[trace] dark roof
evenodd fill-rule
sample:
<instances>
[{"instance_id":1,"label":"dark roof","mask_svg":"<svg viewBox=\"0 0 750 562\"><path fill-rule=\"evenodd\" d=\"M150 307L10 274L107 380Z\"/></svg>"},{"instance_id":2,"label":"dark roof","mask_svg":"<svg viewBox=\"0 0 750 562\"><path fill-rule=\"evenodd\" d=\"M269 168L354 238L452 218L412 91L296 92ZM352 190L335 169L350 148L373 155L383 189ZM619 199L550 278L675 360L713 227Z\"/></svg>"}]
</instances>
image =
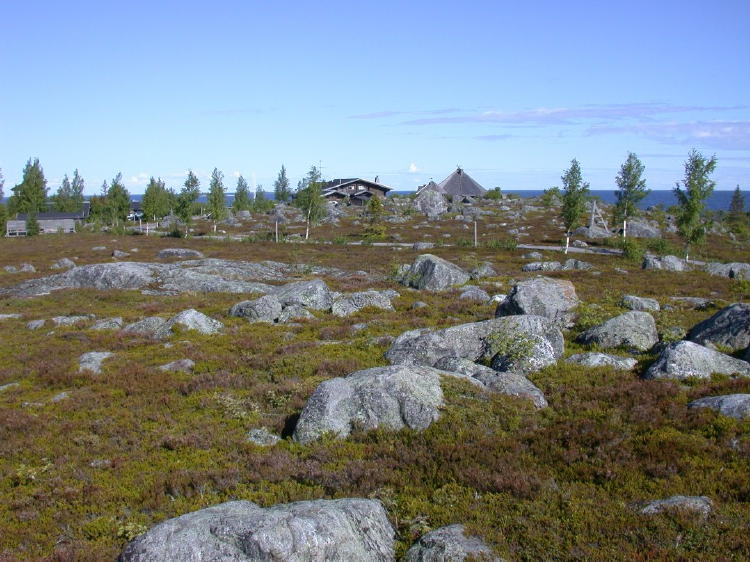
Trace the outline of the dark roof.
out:
<instances>
[{"instance_id":1,"label":"dark roof","mask_svg":"<svg viewBox=\"0 0 750 562\"><path fill-rule=\"evenodd\" d=\"M83 218L82 211L74 212L65 212L51 211L49 212L43 212L36 215L37 220L54 220L71 219L78 220ZM19 213L15 219L24 221L28 219L28 215Z\"/></svg>"},{"instance_id":2,"label":"dark roof","mask_svg":"<svg viewBox=\"0 0 750 562\"><path fill-rule=\"evenodd\" d=\"M444 190L437 184L432 180L425 185L418 187L417 194L421 193L425 191L435 191L439 193L444 194Z\"/></svg>"},{"instance_id":3,"label":"dark roof","mask_svg":"<svg viewBox=\"0 0 750 562\"><path fill-rule=\"evenodd\" d=\"M447 195L466 196L481 196L485 194L486 190L459 167L459 168L440 183L438 187Z\"/></svg>"},{"instance_id":4,"label":"dark roof","mask_svg":"<svg viewBox=\"0 0 750 562\"><path fill-rule=\"evenodd\" d=\"M346 179L336 179L323 183L323 190L343 187L352 183L360 183L368 185L387 192L393 189L380 183L360 178L350 178Z\"/></svg>"}]
</instances>

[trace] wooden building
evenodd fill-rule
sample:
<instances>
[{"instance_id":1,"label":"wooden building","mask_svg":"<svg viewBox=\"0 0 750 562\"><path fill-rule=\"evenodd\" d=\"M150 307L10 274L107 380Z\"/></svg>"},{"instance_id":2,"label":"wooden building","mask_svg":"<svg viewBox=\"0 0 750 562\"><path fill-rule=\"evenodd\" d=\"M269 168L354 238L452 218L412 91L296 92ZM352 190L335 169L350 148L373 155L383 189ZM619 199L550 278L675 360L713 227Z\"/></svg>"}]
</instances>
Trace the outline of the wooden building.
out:
<instances>
[{"instance_id":1,"label":"wooden building","mask_svg":"<svg viewBox=\"0 0 750 562\"><path fill-rule=\"evenodd\" d=\"M370 198L374 196L384 199L392 188L386 186L375 181L366 180L361 178L349 178L347 179L335 179L324 183L322 187L322 193L323 197L330 201L336 201L340 203L362 206L366 204Z\"/></svg>"}]
</instances>

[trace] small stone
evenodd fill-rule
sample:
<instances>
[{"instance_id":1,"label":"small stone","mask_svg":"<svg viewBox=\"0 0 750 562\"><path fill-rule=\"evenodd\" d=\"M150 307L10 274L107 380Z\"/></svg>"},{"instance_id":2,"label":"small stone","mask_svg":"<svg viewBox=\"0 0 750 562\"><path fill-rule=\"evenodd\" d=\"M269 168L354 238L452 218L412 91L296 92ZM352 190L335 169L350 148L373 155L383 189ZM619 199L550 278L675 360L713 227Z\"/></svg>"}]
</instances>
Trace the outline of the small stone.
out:
<instances>
[{"instance_id":1,"label":"small stone","mask_svg":"<svg viewBox=\"0 0 750 562\"><path fill-rule=\"evenodd\" d=\"M166 364L159 367L160 370L167 372L191 372L194 368L195 364L193 360L187 359L181 359Z\"/></svg>"},{"instance_id":2,"label":"small stone","mask_svg":"<svg viewBox=\"0 0 750 562\"><path fill-rule=\"evenodd\" d=\"M270 446L274 445L280 441L280 437L272 433L267 428L256 428L249 430L246 437L248 442L250 442L260 446Z\"/></svg>"},{"instance_id":3,"label":"small stone","mask_svg":"<svg viewBox=\"0 0 750 562\"><path fill-rule=\"evenodd\" d=\"M114 354L110 352L89 352L82 354L79 358L79 372L89 371L95 374L100 374L103 361L112 356Z\"/></svg>"},{"instance_id":4,"label":"small stone","mask_svg":"<svg viewBox=\"0 0 750 562\"><path fill-rule=\"evenodd\" d=\"M39 319L28 322L26 325L27 329L32 330L36 330L42 328L45 324L45 319Z\"/></svg>"},{"instance_id":5,"label":"small stone","mask_svg":"<svg viewBox=\"0 0 750 562\"><path fill-rule=\"evenodd\" d=\"M118 259L123 258L129 257L131 255L127 252L122 251L117 249L113 251L112 256L113 257Z\"/></svg>"},{"instance_id":6,"label":"small stone","mask_svg":"<svg viewBox=\"0 0 750 562\"><path fill-rule=\"evenodd\" d=\"M201 259L205 257L203 253L194 249L180 248L166 248L168 249L163 249L158 252L157 257L162 259L169 258L194 259Z\"/></svg>"},{"instance_id":7,"label":"small stone","mask_svg":"<svg viewBox=\"0 0 750 562\"><path fill-rule=\"evenodd\" d=\"M659 311L660 307L659 302L655 299L635 296L633 295L627 295L622 298L622 305L626 308L636 311Z\"/></svg>"},{"instance_id":8,"label":"small stone","mask_svg":"<svg viewBox=\"0 0 750 562\"><path fill-rule=\"evenodd\" d=\"M113 317L115 318L102 319L96 322L91 328L91 330L100 331L114 330L118 330L122 328L123 324L123 319L120 317Z\"/></svg>"},{"instance_id":9,"label":"small stone","mask_svg":"<svg viewBox=\"0 0 750 562\"><path fill-rule=\"evenodd\" d=\"M708 516L712 510L713 504L711 500L705 496L686 496L676 495L665 499L653 500L640 510L640 514L651 515L674 509L679 510L692 511L704 517Z\"/></svg>"}]
</instances>

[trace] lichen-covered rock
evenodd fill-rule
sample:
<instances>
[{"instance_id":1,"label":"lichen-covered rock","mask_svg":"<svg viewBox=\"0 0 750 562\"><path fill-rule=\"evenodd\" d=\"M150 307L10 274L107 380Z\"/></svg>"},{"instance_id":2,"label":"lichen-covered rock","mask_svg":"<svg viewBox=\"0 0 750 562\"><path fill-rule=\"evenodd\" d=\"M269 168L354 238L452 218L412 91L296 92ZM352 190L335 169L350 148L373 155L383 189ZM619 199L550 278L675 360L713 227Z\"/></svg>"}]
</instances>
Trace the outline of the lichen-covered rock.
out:
<instances>
[{"instance_id":1,"label":"lichen-covered rock","mask_svg":"<svg viewBox=\"0 0 750 562\"><path fill-rule=\"evenodd\" d=\"M658 335L654 318L648 312L636 311L631 311L610 319L603 323L587 330L578 337L577 341L584 344L596 344L603 348L626 347L632 347L641 351L650 350L658 341Z\"/></svg>"},{"instance_id":2,"label":"lichen-covered rock","mask_svg":"<svg viewBox=\"0 0 750 562\"><path fill-rule=\"evenodd\" d=\"M52 264L49 268L54 270L61 269L67 269L71 268L76 267L75 262L68 258L61 258Z\"/></svg>"},{"instance_id":3,"label":"lichen-covered rock","mask_svg":"<svg viewBox=\"0 0 750 562\"><path fill-rule=\"evenodd\" d=\"M112 257L118 259L125 258L130 256L130 253L123 251L115 249L112 253Z\"/></svg>"},{"instance_id":4,"label":"lichen-covered rock","mask_svg":"<svg viewBox=\"0 0 750 562\"><path fill-rule=\"evenodd\" d=\"M255 428L248 431L246 437L247 441L256 445L263 446L265 447L274 445L280 441L281 437L272 433L266 428Z\"/></svg>"},{"instance_id":5,"label":"lichen-covered rock","mask_svg":"<svg viewBox=\"0 0 750 562\"><path fill-rule=\"evenodd\" d=\"M723 264L724 263L713 263L706 264L705 269L710 275L720 276L737 279L750 279L750 263L735 262Z\"/></svg>"},{"instance_id":6,"label":"lichen-covered rock","mask_svg":"<svg viewBox=\"0 0 750 562\"><path fill-rule=\"evenodd\" d=\"M565 280L552 279L547 277L536 277L516 284L506 298L496 309L495 316L500 317L514 315L534 315L546 317L561 326L569 325L573 317L573 311L579 303L573 284L569 281Z\"/></svg>"},{"instance_id":7,"label":"lichen-covered rock","mask_svg":"<svg viewBox=\"0 0 750 562\"><path fill-rule=\"evenodd\" d=\"M67 327L79 325L84 323L90 321L92 317L87 315L71 315L69 316L59 316L51 318L53 324L58 327Z\"/></svg>"},{"instance_id":8,"label":"lichen-covered rock","mask_svg":"<svg viewBox=\"0 0 750 562\"><path fill-rule=\"evenodd\" d=\"M473 560L485 560L489 562L501 562L501 559L495 556L490 548L478 537L466 537L464 525L455 524L436 529L422 536L407 552L402 561L407 562L457 562L462 561L469 557Z\"/></svg>"},{"instance_id":9,"label":"lichen-covered rock","mask_svg":"<svg viewBox=\"0 0 750 562\"><path fill-rule=\"evenodd\" d=\"M332 305L331 310L334 315L342 317L349 316L366 307L372 307L384 310L393 310L390 294L381 291L369 290L361 292L341 294L337 294L334 299Z\"/></svg>"},{"instance_id":10,"label":"lichen-covered rock","mask_svg":"<svg viewBox=\"0 0 750 562\"><path fill-rule=\"evenodd\" d=\"M661 231L658 227L642 221L631 220L627 224L627 235L631 237L640 238L650 238L654 239L663 237Z\"/></svg>"},{"instance_id":11,"label":"lichen-covered rock","mask_svg":"<svg viewBox=\"0 0 750 562\"><path fill-rule=\"evenodd\" d=\"M377 562L394 560L394 531L381 504L377 500L348 498L335 500L303 501L263 508L249 501L232 501L196 511L162 522L126 545L119 558L119 562L145 562L168 561L182 562L217 561L247 562L254 561L350 561Z\"/></svg>"},{"instance_id":12,"label":"lichen-covered rock","mask_svg":"<svg viewBox=\"0 0 750 562\"><path fill-rule=\"evenodd\" d=\"M297 282L284 285L275 289L273 293L279 301L285 307L294 304L303 306L310 309L327 311L330 310L333 303L333 294L328 287L325 282L320 279L313 279L315 280Z\"/></svg>"},{"instance_id":13,"label":"lichen-covered rock","mask_svg":"<svg viewBox=\"0 0 750 562\"><path fill-rule=\"evenodd\" d=\"M640 514L649 515L657 514L669 510L682 510L694 512L705 517L709 515L713 507L712 501L707 496L686 496L676 495L665 499L660 499L651 501L644 507L640 510Z\"/></svg>"},{"instance_id":14,"label":"lichen-covered rock","mask_svg":"<svg viewBox=\"0 0 750 562\"><path fill-rule=\"evenodd\" d=\"M695 325L688 333L686 339L708 347L720 347L728 349L733 352L747 348L750 344L750 304L735 303L720 310L709 318Z\"/></svg>"},{"instance_id":15,"label":"lichen-covered rock","mask_svg":"<svg viewBox=\"0 0 750 562\"><path fill-rule=\"evenodd\" d=\"M535 341L546 340L555 357L560 357L564 350L564 342L562 334L553 322L543 317L528 315L520 315L497 318L481 322L464 324L434 331L426 329L408 331L400 335L386 353L386 359L392 364L435 366L440 359L454 357L477 361L483 358L489 360L499 353L500 348L512 349L516 341Z\"/></svg>"},{"instance_id":16,"label":"lichen-covered rock","mask_svg":"<svg viewBox=\"0 0 750 562\"><path fill-rule=\"evenodd\" d=\"M693 401L688 404L688 408L710 408L726 416L740 419L750 419L750 394L732 394L728 395L706 397Z\"/></svg>"},{"instance_id":17,"label":"lichen-covered rock","mask_svg":"<svg viewBox=\"0 0 750 562\"><path fill-rule=\"evenodd\" d=\"M587 353L581 353L572 355L566 359L566 362L573 363L588 367L612 367L621 370L632 370L637 364L637 360L633 358L622 357L598 352L589 352Z\"/></svg>"},{"instance_id":18,"label":"lichen-covered rock","mask_svg":"<svg viewBox=\"0 0 750 562\"><path fill-rule=\"evenodd\" d=\"M533 262L526 264L522 267L522 271L526 272L545 271L558 271L562 270L562 264L557 261L547 261L545 262Z\"/></svg>"},{"instance_id":19,"label":"lichen-covered rock","mask_svg":"<svg viewBox=\"0 0 750 562\"><path fill-rule=\"evenodd\" d=\"M278 298L274 295L265 295L257 299L243 301L232 306L229 312L230 316L246 318L250 322L264 322L273 323L277 321L282 311L282 305Z\"/></svg>"},{"instance_id":20,"label":"lichen-covered rock","mask_svg":"<svg viewBox=\"0 0 750 562\"><path fill-rule=\"evenodd\" d=\"M692 377L703 378L709 378L712 373L731 375L750 376L750 363L730 356L689 341L680 341L669 345L663 350L659 357L644 374L644 379L675 379L680 380Z\"/></svg>"},{"instance_id":21,"label":"lichen-covered rock","mask_svg":"<svg viewBox=\"0 0 750 562\"><path fill-rule=\"evenodd\" d=\"M91 328L91 330L98 331L118 330L122 328L123 324L123 319L120 317L114 317L98 320Z\"/></svg>"},{"instance_id":22,"label":"lichen-covered rock","mask_svg":"<svg viewBox=\"0 0 750 562\"><path fill-rule=\"evenodd\" d=\"M436 364L436 368L443 370L450 375L459 375L487 391L508 395L531 400L537 408L547 407L548 403L542 391L528 379L520 373L508 372L498 372L491 368L473 362L466 359L452 357L442 359Z\"/></svg>"},{"instance_id":23,"label":"lichen-covered rock","mask_svg":"<svg viewBox=\"0 0 750 562\"><path fill-rule=\"evenodd\" d=\"M422 213L431 219L437 218L444 214L448 211L448 203L446 197L442 194L433 190L423 190L413 201L414 208L419 212Z\"/></svg>"},{"instance_id":24,"label":"lichen-covered rock","mask_svg":"<svg viewBox=\"0 0 750 562\"><path fill-rule=\"evenodd\" d=\"M112 356L114 354L110 352L89 352L82 354L79 358L79 372L89 371L95 374L100 374L103 361Z\"/></svg>"},{"instance_id":25,"label":"lichen-covered rock","mask_svg":"<svg viewBox=\"0 0 750 562\"><path fill-rule=\"evenodd\" d=\"M643 260L642 268L646 270L662 270L680 272L690 271L692 268L686 261L673 255L668 255L662 257L648 256Z\"/></svg>"},{"instance_id":26,"label":"lichen-covered rock","mask_svg":"<svg viewBox=\"0 0 750 562\"><path fill-rule=\"evenodd\" d=\"M486 303L490 301L490 295L485 291L479 287L473 285L467 287L462 290L459 296L459 299L464 300L469 300Z\"/></svg>"},{"instance_id":27,"label":"lichen-covered rock","mask_svg":"<svg viewBox=\"0 0 750 562\"><path fill-rule=\"evenodd\" d=\"M430 254L419 255L401 278L401 284L419 289L438 291L448 289L456 285L464 285L470 278L469 274L459 267L437 256Z\"/></svg>"},{"instance_id":28,"label":"lichen-covered rock","mask_svg":"<svg viewBox=\"0 0 750 562\"><path fill-rule=\"evenodd\" d=\"M152 336L162 328L166 322L166 319L159 317L148 317L127 325L123 329L121 333L144 336Z\"/></svg>"},{"instance_id":29,"label":"lichen-covered rock","mask_svg":"<svg viewBox=\"0 0 750 562\"><path fill-rule=\"evenodd\" d=\"M185 358L177 360L171 362L160 366L159 369L166 372L190 372L194 369L195 363L190 359Z\"/></svg>"},{"instance_id":30,"label":"lichen-covered rock","mask_svg":"<svg viewBox=\"0 0 750 562\"><path fill-rule=\"evenodd\" d=\"M480 279L490 277L496 277L498 274L495 268L490 262L484 261L474 268L469 272L471 279Z\"/></svg>"},{"instance_id":31,"label":"lichen-covered rock","mask_svg":"<svg viewBox=\"0 0 750 562\"><path fill-rule=\"evenodd\" d=\"M659 302L655 299L630 295L624 295L621 302L622 306L634 311L659 311L660 307Z\"/></svg>"},{"instance_id":32,"label":"lichen-covered rock","mask_svg":"<svg viewBox=\"0 0 750 562\"><path fill-rule=\"evenodd\" d=\"M443 404L443 396L440 381L440 371L428 367L400 366L379 367L356 372L345 377L327 380L317 387L303 409L292 437L300 443L309 443L329 432L345 438L356 428L366 430L381 427L397 430L406 427L422 431L439 418L439 409Z\"/></svg>"},{"instance_id":33,"label":"lichen-covered rock","mask_svg":"<svg viewBox=\"0 0 750 562\"><path fill-rule=\"evenodd\" d=\"M194 258L199 259L205 257L203 253L194 249L180 248L166 248L168 249L163 249L158 252L157 257L162 259L167 258L193 259Z\"/></svg>"},{"instance_id":34,"label":"lichen-covered rock","mask_svg":"<svg viewBox=\"0 0 750 562\"><path fill-rule=\"evenodd\" d=\"M562 266L562 270L566 271L577 270L584 271L588 271L593 269L593 265L588 262L576 259L571 258L571 259L566 260Z\"/></svg>"},{"instance_id":35,"label":"lichen-covered rock","mask_svg":"<svg viewBox=\"0 0 750 562\"><path fill-rule=\"evenodd\" d=\"M288 323L300 320L306 320L315 319L314 315L301 305L293 304L283 309L278 319L278 323Z\"/></svg>"},{"instance_id":36,"label":"lichen-covered rock","mask_svg":"<svg viewBox=\"0 0 750 562\"><path fill-rule=\"evenodd\" d=\"M175 316L165 322L154 334L155 339L163 339L171 336L174 329L193 330L205 335L215 334L220 332L225 327L220 321L213 319L194 309L189 309L179 313Z\"/></svg>"}]
</instances>

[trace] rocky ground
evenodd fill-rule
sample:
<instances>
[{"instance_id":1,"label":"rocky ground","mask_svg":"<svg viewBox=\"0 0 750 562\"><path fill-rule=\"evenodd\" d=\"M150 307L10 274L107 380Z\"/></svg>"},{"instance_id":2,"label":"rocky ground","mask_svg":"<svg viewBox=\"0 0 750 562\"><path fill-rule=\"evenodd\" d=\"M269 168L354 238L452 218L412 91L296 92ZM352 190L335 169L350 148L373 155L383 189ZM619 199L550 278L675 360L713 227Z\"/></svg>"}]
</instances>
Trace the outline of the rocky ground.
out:
<instances>
[{"instance_id":1,"label":"rocky ground","mask_svg":"<svg viewBox=\"0 0 750 562\"><path fill-rule=\"evenodd\" d=\"M0 242L0 560L134 560L221 559L458 560L468 556L504 559L741 559L750 557L750 303L749 246L716 227L696 264L682 261L669 216L656 213L642 220L640 252L564 255L547 247L560 245L559 209L533 201L507 199L460 206L443 201L389 201L382 237L356 209L332 209L325 224L314 228L308 244L298 240L303 225L292 208L281 209L283 244L268 241L274 215L238 217L218 226L197 222L189 239L85 233ZM582 232L573 239L577 249L614 248L594 232ZM540 247L534 252L516 247L519 242Z\"/></svg>"}]
</instances>

